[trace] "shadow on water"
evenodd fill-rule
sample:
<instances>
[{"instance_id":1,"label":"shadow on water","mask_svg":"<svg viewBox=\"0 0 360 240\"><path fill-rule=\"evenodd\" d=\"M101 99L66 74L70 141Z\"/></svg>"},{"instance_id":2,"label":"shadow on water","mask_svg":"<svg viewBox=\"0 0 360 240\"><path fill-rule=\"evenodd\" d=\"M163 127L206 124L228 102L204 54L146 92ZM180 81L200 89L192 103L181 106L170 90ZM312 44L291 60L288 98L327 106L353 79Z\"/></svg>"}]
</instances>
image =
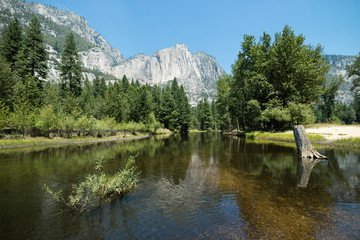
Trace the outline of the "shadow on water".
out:
<instances>
[{"instance_id":1,"label":"shadow on water","mask_svg":"<svg viewBox=\"0 0 360 240\"><path fill-rule=\"evenodd\" d=\"M128 143L108 143L48 149L43 151L0 154L0 239L116 239L120 238L131 239L303 239L360 239L360 162L359 155L353 152L337 150L318 150L330 160L316 163L303 161L299 162L294 148L267 143L257 143L215 133L199 133L186 136L175 135L164 139L151 139ZM41 189L44 183L56 190L63 189L68 193L73 183L78 183L94 170L96 156L103 156L107 160L104 169L111 174L125 165L128 156L139 153L136 163L141 172L140 184L122 199L117 199L87 214L80 215L66 209L63 205L56 202Z\"/></svg>"}]
</instances>

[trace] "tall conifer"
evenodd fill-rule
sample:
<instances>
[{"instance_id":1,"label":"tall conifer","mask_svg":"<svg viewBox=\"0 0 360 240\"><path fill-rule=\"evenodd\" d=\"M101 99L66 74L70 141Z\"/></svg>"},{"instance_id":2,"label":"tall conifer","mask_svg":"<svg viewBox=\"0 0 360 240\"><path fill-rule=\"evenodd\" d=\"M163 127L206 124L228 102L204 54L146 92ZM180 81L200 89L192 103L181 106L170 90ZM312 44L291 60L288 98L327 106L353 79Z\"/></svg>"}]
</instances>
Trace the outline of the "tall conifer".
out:
<instances>
[{"instance_id":1,"label":"tall conifer","mask_svg":"<svg viewBox=\"0 0 360 240\"><path fill-rule=\"evenodd\" d=\"M24 38L23 43L18 55L18 59L17 63L18 73L24 82L31 78L35 81L40 89L42 88L42 83L46 77L48 68L47 64L48 56L44 44L44 38L41 29L41 25L36 17L31 20L29 25L26 29Z\"/></svg>"},{"instance_id":2,"label":"tall conifer","mask_svg":"<svg viewBox=\"0 0 360 240\"><path fill-rule=\"evenodd\" d=\"M12 71L14 71L16 66L17 56L21 47L23 35L22 34L22 29L19 21L16 17L8 26L4 31L2 38L1 49L2 54L10 65Z\"/></svg>"},{"instance_id":3,"label":"tall conifer","mask_svg":"<svg viewBox=\"0 0 360 240\"><path fill-rule=\"evenodd\" d=\"M74 35L71 32L66 39L65 44L65 48L61 55L61 63L59 68L60 72L60 78L61 76L63 90L67 91L77 96L81 96L81 82L82 78L81 69L81 63L80 58L77 52L76 44Z\"/></svg>"}]
</instances>

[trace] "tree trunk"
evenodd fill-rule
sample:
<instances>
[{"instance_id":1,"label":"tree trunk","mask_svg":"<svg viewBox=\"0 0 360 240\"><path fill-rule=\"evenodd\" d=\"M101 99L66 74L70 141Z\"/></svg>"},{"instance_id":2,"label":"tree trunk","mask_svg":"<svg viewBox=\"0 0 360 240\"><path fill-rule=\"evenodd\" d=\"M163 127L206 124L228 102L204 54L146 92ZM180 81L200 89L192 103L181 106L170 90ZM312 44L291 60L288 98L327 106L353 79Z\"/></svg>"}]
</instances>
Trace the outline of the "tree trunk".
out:
<instances>
[{"instance_id":1,"label":"tree trunk","mask_svg":"<svg viewBox=\"0 0 360 240\"><path fill-rule=\"evenodd\" d=\"M305 129L303 125L294 125L293 130L294 136L297 148L297 153L298 157L302 158L321 159L327 159L327 157L319 153L313 148L307 135Z\"/></svg>"}]
</instances>

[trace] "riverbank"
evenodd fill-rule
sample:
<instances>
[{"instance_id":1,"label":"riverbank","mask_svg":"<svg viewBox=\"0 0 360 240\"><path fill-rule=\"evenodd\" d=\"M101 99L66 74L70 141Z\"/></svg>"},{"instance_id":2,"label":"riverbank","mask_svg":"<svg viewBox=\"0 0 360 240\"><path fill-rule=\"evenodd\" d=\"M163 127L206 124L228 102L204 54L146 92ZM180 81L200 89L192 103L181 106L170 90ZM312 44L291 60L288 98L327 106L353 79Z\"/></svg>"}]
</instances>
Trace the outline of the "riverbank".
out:
<instances>
[{"instance_id":1,"label":"riverbank","mask_svg":"<svg viewBox=\"0 0 360 240\"><path fill-rule=\"evenodd\" d=\"M313 144L324 145L330 147L360 148L360 125L345 125L323 124L314 124L305 126L306 131L310 140ZM295 142L292 130L281 132L264 132L258 131L235 133L229 133L232 135L236 135L252 139L259 139L272 141L289 142Z\"/></svg>"},{"instance_id":2,"label":"riverbank","mask_svg":"<svg viewBox=\"0 0 360 240\"><path fill-rule=\"evenodd\" d=\"M119 135L99 138L93 137L85 137L63 138L57 137L53 138L37 137L28 137L17 139L0 139L0 150L10 149L25 148L32 148L52 146L60 146L71 145L88 144L105 142L124 141L128 141L144 139L153 136L153 134L136 133L135 135L130 133L126 133ZM170 133L163 131L165 132L157 132L158 135L166 135Z\"/></svg>"}]
</instances>

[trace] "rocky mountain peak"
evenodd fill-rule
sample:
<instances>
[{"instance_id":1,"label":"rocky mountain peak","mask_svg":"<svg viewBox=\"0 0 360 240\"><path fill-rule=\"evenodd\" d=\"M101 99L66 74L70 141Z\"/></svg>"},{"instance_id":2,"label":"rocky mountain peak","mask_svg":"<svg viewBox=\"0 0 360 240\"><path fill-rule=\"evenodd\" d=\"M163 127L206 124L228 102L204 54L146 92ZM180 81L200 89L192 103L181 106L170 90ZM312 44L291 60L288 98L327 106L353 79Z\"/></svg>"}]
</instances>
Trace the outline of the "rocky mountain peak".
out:
<instances>
[{"instance_id":1,"label":"rocky mountain peak","mask_svg":"<svg viewBox=\"0 0 360 240\"><path fill-rule=\"evenodd\" d=\"M187 45L180 43L168 48L157 51L150 56L143 54L138 54L131 58L125 59L121 54L119 50L114 48L98 33L92 28L88 26L86 19L74 13L34 2L25 2L21 0L0 0L0 16L5 18L18 17L24 23L28 22L33 16L41 16L40 20L43 26L46 35L52 37L55 41L65 38L64 29L74 32L91 47L79 53L81 57L84 67L92 71L107 73L119 78L125 75L130 79L138 79L140 83L147 83L151 85L165 85L175 77L178 79L179 84L183 85L186 92L192 105L196 105L203 97L213 98L216 93L216 82L220 76L224 73L223 69L218 65L215 58L202 52L199 52L195 54L191 53ZM59 61L59 53L55 48L54 43L49 43L47 48L51 56L52 60L50 64L49 76L56 80L59 76L56 69L56 65ZM90 79L94 78L94 74L86 74ZM0 24L0 28L5 26Z\"/></svg>"}]
</instances>

